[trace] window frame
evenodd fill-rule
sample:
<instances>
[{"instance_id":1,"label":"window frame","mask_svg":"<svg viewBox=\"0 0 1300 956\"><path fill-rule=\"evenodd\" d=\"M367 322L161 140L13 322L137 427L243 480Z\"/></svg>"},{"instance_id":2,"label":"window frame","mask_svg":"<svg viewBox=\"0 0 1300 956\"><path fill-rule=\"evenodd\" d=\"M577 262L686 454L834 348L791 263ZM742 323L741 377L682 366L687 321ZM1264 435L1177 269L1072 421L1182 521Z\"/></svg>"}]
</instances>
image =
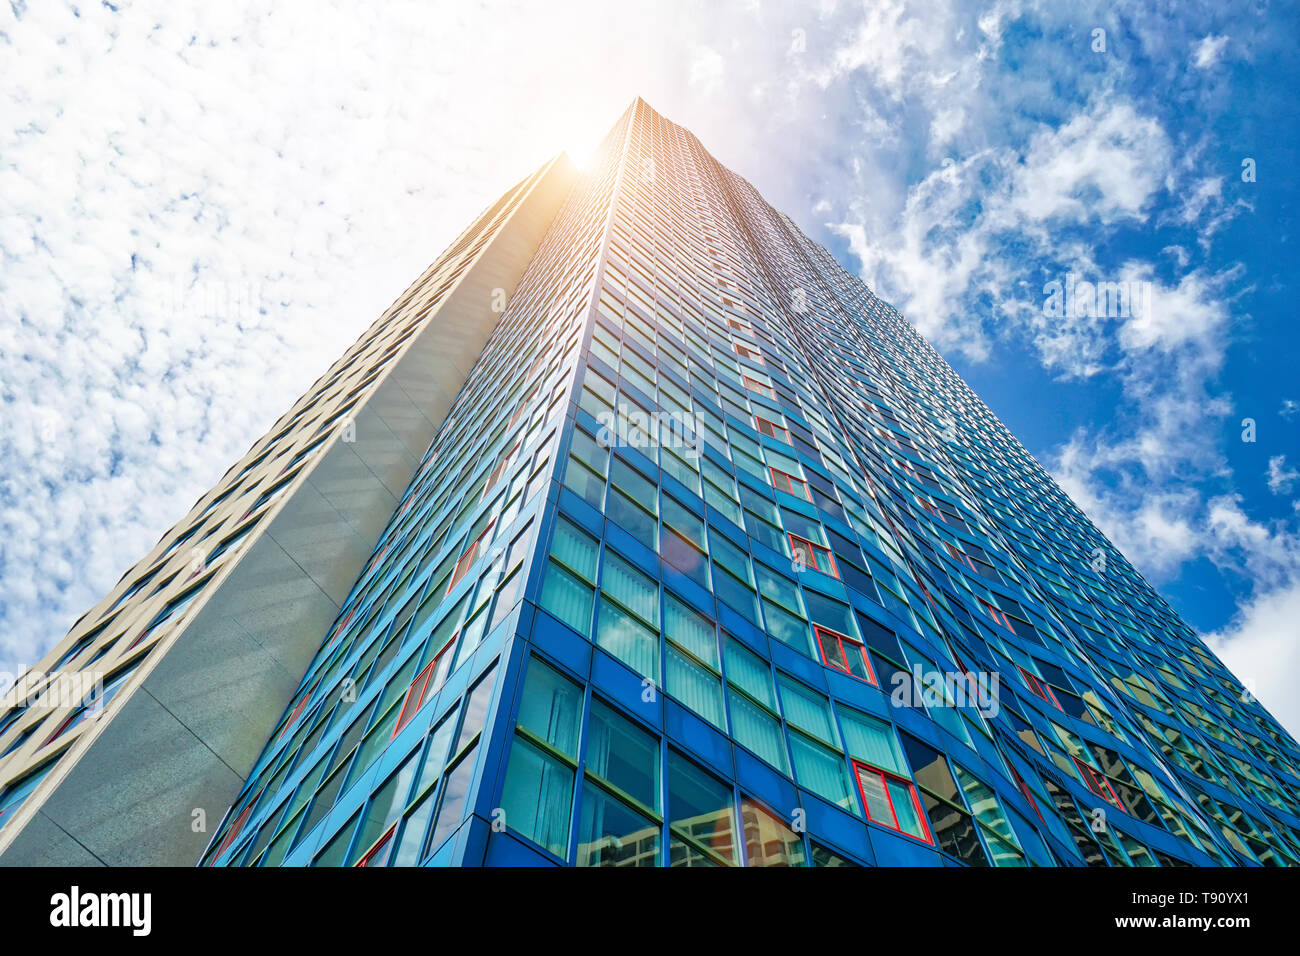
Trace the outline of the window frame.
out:
<instances>
[{"instance_id":1,"label":"window frame","mask_svg":"<svg viewBox=\"0 0 1300 956\"><path fill-rule=\"evenodd\" d=\"M1028 671L1020 665L1016 665L1028 687L1034 695L1047 702L1052 704L1059 710L1064 712L1051 687L1046 681Z\"/></svg>"},{"instance_id":2,"label":"window frame","mask_svg":"<svg viewBox=\"0 0 1300 956\"><path fill-rule=\"evenodd\" d=\"M773 400L776 398L775 389L772 385L765 383L746 374L742 374L742 382L747 391L758 394Z\"/></svg>"},{"instance_id":3,"label":"window frame","mask_svg":"<svg viewBox=\"0 0 1300 956\"><path fill-rule=\"evenodd\" d=\"M792 445L790 430L765 417L754 414L754 429L760 434L788 445ZM761 427L765 424L771 428L770 434Z\"/></svg>"},{"instance_id":4,"label":"window frame","mask_svg":"<svg viewBox=\"0 0 1300 956\"><path fill-rule=\"evenodd\" d=\"M1076 757L1072 756L1073 761L1087 789L1121 811L1127 814L1127 810L1119 799L1107 776Z\"/></svg>"},{"instance_id":5,"label":"window frame","mask_svg":"<svg viewBox=\"0 0 1300 956\"><path fill-rule=\"evenodd\" d=\"M919 791L914 781L906 777L874 766L850 757L854 782L857 787L867 821L883 827L907 837L937 848L928 817L919 795ZM863 770L880 778L896 824L899 820L888 785L889 780L905 784L913 801L914 810L924 833L924 837L918 837L905 831L899 826L891 826L887 823L873 818L862 786L861 775Z\"/></svg>"},{"instance_id":6,"label":"window frame","mask_svg":"<svg viewBox=\"0 0 1300 956\"><path fill-rule=\"evenodd\" d=\"M459 557L450 577L449 583L444 596L449 595L460 582L465 578L475 561L479 556L479 548L485 537L495 528L496 520L492 519L483 529L466 547Z\"/></svg>"},{"instance_id":7,"label":"window frame","mask_svg":"<svg viewBox=\"0 0 1300 956\"><path fill-rule=\"evenodd\" d=\"M803 562L804 564L821 573L827 574L837 579L841 579L833 552L827 547L791 532L786 532L793 557L798 558L800 554L796 548L797 544L805 545L812 560ZM818 560L818 551L824 553L826 560L829 564L829 570L823 568Z\"/></svg>"},{"instance_id":8,"label":"window frame","mask_svg":"<svg viewBox=\"0 0 1300 956\"><path fill-rule=\"evenodd\" d=\"M815 640L824 665L858 680L861 680L874 686L879 686L865 643L820 624L812 623ZM846 661L849 659L845 646L845 642L853 645L860 654L868 675L865 679L847 669L832 663L827 659L822 641L824 636L832 637L837 640L841 654Z\"/></svg>"},{"instance_id":9,"label":"window frame","mask_svg":"<svg viewBox=\"0 0 1300 956\"><path fill-rule=\"evenodd\" d=\"M769 477L775 489L799 497L808 502L812 502L810 487L806 480L769 465ZM778 483L777 476L781 476L786 480L787 488ZM796 481L803 491L802 495L795 491Z\"/></svg>"}]
</instances>

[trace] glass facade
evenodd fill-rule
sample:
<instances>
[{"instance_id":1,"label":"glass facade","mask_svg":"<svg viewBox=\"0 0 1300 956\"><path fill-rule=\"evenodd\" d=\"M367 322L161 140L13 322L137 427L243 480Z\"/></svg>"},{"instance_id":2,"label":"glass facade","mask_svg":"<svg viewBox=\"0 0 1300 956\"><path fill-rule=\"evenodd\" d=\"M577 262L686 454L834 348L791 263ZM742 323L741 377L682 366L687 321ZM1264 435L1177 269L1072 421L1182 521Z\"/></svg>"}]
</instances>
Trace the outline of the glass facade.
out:
<instances>
[{"instance_id":1,"label":"glass facade","mask_svg":"<svg viewBox=\"0 0 1300 956\"><path fill-rule=\"evenodd\" d=\"M204 865L967 866L1291 865L1300 860L1298 748L911 326L682 130L638 100L621 119L563 205L248 780L204 854Z\"/></svg>"}]
</instances>

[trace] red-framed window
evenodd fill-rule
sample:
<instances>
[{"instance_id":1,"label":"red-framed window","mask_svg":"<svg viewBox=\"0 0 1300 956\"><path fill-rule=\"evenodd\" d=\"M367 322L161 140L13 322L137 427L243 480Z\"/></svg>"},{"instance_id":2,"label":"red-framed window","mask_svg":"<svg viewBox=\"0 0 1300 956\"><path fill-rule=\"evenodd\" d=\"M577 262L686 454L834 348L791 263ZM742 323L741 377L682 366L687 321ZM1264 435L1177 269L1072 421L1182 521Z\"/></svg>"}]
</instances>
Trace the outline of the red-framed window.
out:
<instances>
[{"instance_id":1,"label":"red-framed window","mask_svg":"<svg viewBox=\"0 0 1300 956\"><path fill-rule=\"evenodd\" d=\"M894 445L895 447L902 448L903 446L898 436L891 430L879 427L872 428L878 436Z\"/></svg>"},{"instance_id":2,"label":"red-framed window","mask_svg":"<svg viewBox=\"0 0 1300 956\"><path fill-rule=\"evenodd\" d=\"M375 554L367 564L361 576L369 573L385 556L391 548L391 543L386 543L384 547L376 554Z\"/></svg>"},{"instance_id":3,"label":"red-framed window","mask_svg":"<svg viewBox=\"0 0 1300 956\"><path fill-rule=\"evenodd\" d=\"M943 546L950 556L956 561L973 572L978 573L978 571L970 557L960 549L948 542L943 542Z\"/></svg>"},{"instance_id":4,"label":"red-framed window","mask_svg":"<svg viewBox=\"0 0 1300 956\"><path fill-rule=\"evenodd\" d=\"M791 437L788 429L772 421L756 415L754 418L756 430L761 434L773 438L786 444L791 444Z\"/></svg>"},{"instance_id":5,"label":"red-framed window","mask_svg":"<svg viewBox=\"0 0 1300 956\"><path fill-rule=\"evenodd\" d=\"M1018 667L1023 679L1032 692L1043 700L1052 704L1058 709L1062 709L1050 686L1043 680L1022 667Z\"/></svg>"},{"instance_id":6,"label":"red-framed window","mask_svg":"<svg viewBox=\"0 0 1300 956\"><path fill-rule=\"evenodd\" d=\"M348 625L358 610L358 605L354 604L344 619L337 624L325 648L329 649L334 643L345 631Z\"/></svg>"},{"instance_id":7,"label":"red-framed window","mask_svg":"<svg viewBox=\"0 0 1300 956\"><path fill-rule=\"evenodd\" d=\"M1074 764L1088 789L1122 811L1126 810L1117 796L1108 779L1103 775L1076 757L1072 757Z\"/></svg>"},{"instance_id":8,"label":"red-framed window","mask_svg":"<svg viewBox=\"0 0 1300 956\"><path fill-rule=\"evenodd\" d=\"M749 390L773 399L776 397L774 388L770 385L746 375L742 377L745 387Z\"/></svg>"},{"instance_id":9,"label":"red-framed window","mask_svg":"<svg viewBox=\"0 0 1300 956\"><path fill-rule=\"evenodd\" d=\"M413 679L404 698L399 714L390 738L394 738L413 718L423 705L442 685L447 675L447 669L452 659L451 652L457 644L457 633L446 645Z\"/></svg>"},{"instance_id":10,"label":"red-framed window","mask_svg":"<svg viewBox=\"0 0 1300 956\"><path fill-rule=\"evenodd\" d=\"M732 329L752 334L752 329L745 323L730 317L727 320L728 324Z\"/></svg>"},{"instance_id":11,"label":"red-framed window","mask_svg":"<svg viewBox=\"0 0 1300 956\"><path fill-rule=\"evenodd\" d=\"M448 595L454 587L461 581L472 565L477 556L478 550L482 542L492 529L495 521L489 523L465 549L455 567L446 592Z\"/></svg>"},{"instance_id":12,"label":"red-framed window","mask_svg":"<svg viewBox=\"0 0 1300 956\"><path fill-rule=\"evenodd\" d=\"M516 453L520 446L522 439L515 442L511 448L504 452L486 481L483 492L484 498L499 481L512 462Z\"/></svg>"},{"instance_id":13,"label":"red-framed window","mask_svg":"<svg viewBox=\"0 0 1300 956\"><path fill-rule=\"evenodd\" d=\"M284 725L277 739L282 738L287 731L295 725L298 719L315 692L320 682L319 678L316 683L307 691L302 695L289 718Z\"/></svg>"},{"instance_id":14,"label":"red-framed window","mask_svg":"<svg viewBox=\"0 0 1300 956\"><path fill-rule=\"evenodd\" d=\"M89 704L82 704L73 710L44 741L41 746L44 747L60 737L73 725L80 722L84 717Z\"/></svg>"},{"instance_id":15,"label":"red-framed window","mask_svg":"<svg viewBox=\"0 0 1300 956\"><path fill-rule=\"evenodd\" d=\"M760 364L765 364L763 354L760 350L751 348L738 342L733 343L734 351L739 355Z\"/></svg>"},{"instance_id":16,"label":"red-framed window","mask_svg":"<svg viewBox=\"0 0 1300 956\"><path fill-rule=\"evenodd\" d=\"M915 786L910 780L857 761L852 761L859 791L868 820L932 845L934 842L925 813Z\"/></svg>"},{"instance_id":17,"label":"red-framed window","mask_svg":"<svg viewBox=\"0 0 1300 956\"><path fill-rule=\"evenodd\" d=\"M539 390L540 384L532 389L526 396L522 398L507 425L507 431L514 426L517 422L528 409L533 399Z\"/></svg>"},{"instance_id":18,"label":"red-framed window","mask_svg":"<svg viewBox=\"0 0 1300 956\"><path fill-rule=\"evenodd\" d=\"M366 867L383 866L386 862L397 824L395 822L376 842L355 865L355 867Z\"/></svg>"},{"instance_id":19,"label":"red-framed window","mask_svg":"<svg viewBox=\"0 0 1300 956\"><path fill-rule=\"evenodd\" d=\"M919 496L914 497L920 507L929 514L940 521L946 523L942 515L935 505L930 501Z\"/></svg>"},{"instance_id":20,"label":"red-framed window","mask_svg":"<svg viewBox=\"0 0 1300 956\"><path fill-rule=\"evenodd\" d=\"M792 533L788 533L789 544L793 556L801 561L805 566L837 578L840 577L834 557L828 548Z\"/></svg>"},{"instance_id":21,"label":"red-framed window","mask_svg":"<svg viewBox=\"0 0 1300 956\"><path fill-rule=\"evenodd\" d=\"M233 822L226 835L211 858L214 862L218 858L231 846L242 830L254 807L260 798L262 791L257 794L249 803Z\"/></svg>"},{"instance_id":22,"label":"red-framed window","mask_svg":"<svg viewBox=\"0 0 1300 956\"><path fill-rule=\"evenodd\" d=\"M412 494L408 496L395 516L395 520L403 517L420 497L418 494Z\"/></svg>"},{"instance_id":23,"label":"red-framed window","mask_svg":"<svg viewBox=\"0 0 1300 956\"><path fill-rule=\"evenodd\" d=\"M435 676L439 658L435 658L418 673L412 681L404 698L398 718L394 726L390 739L394 738L416 714L426 699L429 693L429 686Z\"/></svg>"},{"instance_id":24,"label":"red-framed window","mask_svg":"<svg viewBox=\"0 0 1300 956\"><path fill-rule=\"evenodd\" d=\"M813 629L823 661L828 666L842 671L874 685L877 683L864 645L855 639L819 625L813 624Z\"/></svg>"},{"instance_id":25,"label":"red-framed window","mask_svg":"<svg viewBox=\"0 0 1300 956\"><path fill-rule=\"evenodd\" d=\"M997 624L1015 634L1015 629L1011 624L1005 613L989 602L981 598L979 602L985 611Z\"/></svg>"},{"instance_id":26,"label":"red-framed window","mask_svg":"<svg viewBox=\"0 0 1300 956\"><path fill-rule=\"evenodd\" d=\"M773 487L777 489L803 498L808 501L812 500L807 482L802 479L772 467L770 473Z\"/></svg>"}]
</instances>

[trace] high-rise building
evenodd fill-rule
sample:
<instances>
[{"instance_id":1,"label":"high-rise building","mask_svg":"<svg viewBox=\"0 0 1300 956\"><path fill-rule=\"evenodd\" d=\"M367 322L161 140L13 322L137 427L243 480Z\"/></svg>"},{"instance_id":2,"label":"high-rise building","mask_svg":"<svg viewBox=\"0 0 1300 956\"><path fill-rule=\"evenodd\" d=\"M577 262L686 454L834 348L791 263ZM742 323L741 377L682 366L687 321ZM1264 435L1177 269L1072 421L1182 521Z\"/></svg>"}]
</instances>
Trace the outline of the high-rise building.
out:
<instances>
[{"instance_id":1,"label":"high-rise building","mask_svg":"<svg viewBox=\"0 0 1300 956\"><path fill-rule=\"evenodd\" d=\"M683 130L637 100L619 121L584 174L552 162L495 205L54 650L0 724L0 862L201 862L207 865L1289 865L1300 861L1300 750L914 329ZM87 701L41 705L68 669L108 672Z\"/></svg>"}]
</instances>

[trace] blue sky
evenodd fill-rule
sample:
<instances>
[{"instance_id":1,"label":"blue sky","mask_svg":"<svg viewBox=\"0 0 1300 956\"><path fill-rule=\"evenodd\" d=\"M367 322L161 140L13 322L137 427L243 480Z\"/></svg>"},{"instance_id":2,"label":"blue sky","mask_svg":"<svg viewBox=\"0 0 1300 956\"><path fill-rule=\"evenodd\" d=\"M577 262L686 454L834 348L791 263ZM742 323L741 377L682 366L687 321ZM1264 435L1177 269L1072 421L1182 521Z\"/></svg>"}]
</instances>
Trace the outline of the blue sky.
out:
<instances>
[{"instance_id":1,"label":"blue sky","mask_svg":"<svg viewBox=\"0 0 1300 956\"><path fill-rule=\"evenodd\" d=\"M53 644L448 243L472 216L553 152L594 144L636 94L698 134L710 149L911 318L1108 535L1294 732L1300 723L1300 385L1300 337L1289 302L1295 276L1297 11L1278 5L1075 3L571 3L342 3L14 2L0 17L0 541L0 671L20 671ZM1140 291L1128 315L1051 309L1048 284L1068 276ZM1255 442L1242 441L1244 419L1254 420Z\"/></svg>"}]
</instances>

